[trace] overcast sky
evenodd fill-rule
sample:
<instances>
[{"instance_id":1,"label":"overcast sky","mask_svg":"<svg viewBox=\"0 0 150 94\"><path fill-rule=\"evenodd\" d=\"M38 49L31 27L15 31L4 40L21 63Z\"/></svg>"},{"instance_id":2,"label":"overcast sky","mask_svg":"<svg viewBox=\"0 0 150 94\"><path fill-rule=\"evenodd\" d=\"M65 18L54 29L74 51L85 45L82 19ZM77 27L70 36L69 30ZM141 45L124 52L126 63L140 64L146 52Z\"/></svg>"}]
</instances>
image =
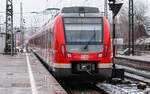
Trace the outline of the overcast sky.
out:
<instances>
[{"instance_id":1,"label":"overcast sky","mask_svg":"<svg viewBox=\"0 0 150 94\"><path fill-rule=\"evenodd\" d=\"M42 16L38 15L34 15L36 14L32 15L28 13L31 12L38 11L42 11L46 9L47 8L52 7L50 8L54 7L61 8L65 6L94 6L99 7L101 12L103 12L103 10L104 0L13 0L14 9L14 13L21 11L20 10L20 2L24 3L23 4L23 10L24 14L23 15L25 19L26 23L26 24L24 25L29 26L31 25L31 21L35 26L35 19L37 20L36 16L38 16L38 18L38 22L39 20L40 19L41 21L41 18L39 18L40 17ZM0 12L4 12L5 11L6 1L7 0L0 0ZM19 14L14 14L14 26L19 26L18 24L20 23L19 18L20 20ZM5 15L1 13L0 14L0 23L4 22L5 20ZM145 2L145 5L148 6L150 5L150 0L141 0L143 1L139 0L142 2ZM150 12L150 8L149 6L149 10ZM136 1L138 0L133 0ZM127 0L123 0L125 1ZM45 18L44 20L46 20Z\"/></svg>"}]
</instances>

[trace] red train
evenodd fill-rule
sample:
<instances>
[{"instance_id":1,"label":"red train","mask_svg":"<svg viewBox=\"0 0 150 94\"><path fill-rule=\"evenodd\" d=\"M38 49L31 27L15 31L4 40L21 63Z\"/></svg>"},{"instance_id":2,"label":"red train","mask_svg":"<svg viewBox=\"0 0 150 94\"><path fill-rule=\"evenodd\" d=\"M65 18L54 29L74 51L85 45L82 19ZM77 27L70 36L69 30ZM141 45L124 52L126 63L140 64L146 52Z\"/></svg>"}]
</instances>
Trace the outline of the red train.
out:
<instances>
[{"instance_id":1,"label":"red train","mask_svg":"<svg viewBox=\"0 0 150 94\"><path fill-rule=\"evenodd\" d=\"M111 54L110 32L108 23L105 17L100 13L98 8L92 7L64 7L59 14L52 19L48 21L48 23L41 27L37 33L32 36L29 40L29 45L32 49L33 51L37 53L39 57L43 59L49 66L53 73L58 77L76 76L80 76L83 74L87 72L92 74L93 76L105 79L111 76L112 71Z\"/></svg>"}]
</instances>

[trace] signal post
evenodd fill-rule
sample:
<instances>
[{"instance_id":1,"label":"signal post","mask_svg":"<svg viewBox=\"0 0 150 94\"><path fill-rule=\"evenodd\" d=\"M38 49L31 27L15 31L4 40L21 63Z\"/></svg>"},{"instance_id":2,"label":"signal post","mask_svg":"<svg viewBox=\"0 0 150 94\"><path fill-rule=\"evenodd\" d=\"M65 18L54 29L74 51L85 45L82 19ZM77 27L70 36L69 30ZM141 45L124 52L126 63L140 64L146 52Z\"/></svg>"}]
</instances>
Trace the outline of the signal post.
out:
<instances>
[{"instance_id":1,"label":"signal post","mask_svg":"<svg viewBox=\"0 0 150 94\"><path fill-rule=\"evenodd\" d=\"M112 68L113 66L112 74L112 78L121 78L123 81L124 77L124 70L122 69L116 69L115 64L115 58L116 52L115 54L116 50L115 39L116 38L115 35L115 29L116 19L115 18L118 13L120 10L123 4L124 3L117 3L116 0L109 0L109 4L110 10L111 10L113 14L113 18L112 22L113 26L113 32L112 30L113 35L112 39L113 51L113 56L112 61L113 65Z\"/></svg>"}]
</instances>

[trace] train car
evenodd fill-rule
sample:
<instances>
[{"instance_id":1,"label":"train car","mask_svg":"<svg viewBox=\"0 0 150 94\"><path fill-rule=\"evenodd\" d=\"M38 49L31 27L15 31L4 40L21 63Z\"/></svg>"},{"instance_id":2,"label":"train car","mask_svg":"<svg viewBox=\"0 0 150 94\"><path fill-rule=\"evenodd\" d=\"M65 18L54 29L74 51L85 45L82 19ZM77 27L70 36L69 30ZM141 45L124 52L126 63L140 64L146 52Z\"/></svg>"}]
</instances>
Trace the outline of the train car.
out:
<instances>
[{"instance_id":1,"label":"train car","mask_svg":"<svg viewBox=\"0 0 150 94\"><path fill-rule=\"evenodd\" d=\"M45 25L41 27L37 33L32 36L29 40L29 45L36 54L46 62L49 67L54 75L58 77L79 76L83 74L89 73L93 75L94 77L98 77L101 79L106 79L110 77L112 72L111 51L111 42L110 37L111 39L110 33L109 26L106 18L100 13L98 8L94 7L65 7L63 8L62 8L61 12L57 14L54 18L48 21Z\"/></svg>"}]
</instances>

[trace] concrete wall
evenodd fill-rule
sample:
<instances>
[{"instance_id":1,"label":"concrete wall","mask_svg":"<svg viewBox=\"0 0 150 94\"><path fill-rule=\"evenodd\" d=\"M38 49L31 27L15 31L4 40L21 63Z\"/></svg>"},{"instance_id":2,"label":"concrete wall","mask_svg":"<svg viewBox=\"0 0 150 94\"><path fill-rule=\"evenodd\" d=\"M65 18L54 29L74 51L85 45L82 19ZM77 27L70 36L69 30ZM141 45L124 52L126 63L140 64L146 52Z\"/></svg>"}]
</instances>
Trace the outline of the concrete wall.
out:
<instances>
[{"instance_id":1,"label":"concrete wall","mask_svg":"<svg viewBox=\"0 0 150 94\"><path fill-rule=\"evenodd\" d=\"M4 52L5 44L5 33L0 33L0 52Z\"/></svg>"}]
</instances>

